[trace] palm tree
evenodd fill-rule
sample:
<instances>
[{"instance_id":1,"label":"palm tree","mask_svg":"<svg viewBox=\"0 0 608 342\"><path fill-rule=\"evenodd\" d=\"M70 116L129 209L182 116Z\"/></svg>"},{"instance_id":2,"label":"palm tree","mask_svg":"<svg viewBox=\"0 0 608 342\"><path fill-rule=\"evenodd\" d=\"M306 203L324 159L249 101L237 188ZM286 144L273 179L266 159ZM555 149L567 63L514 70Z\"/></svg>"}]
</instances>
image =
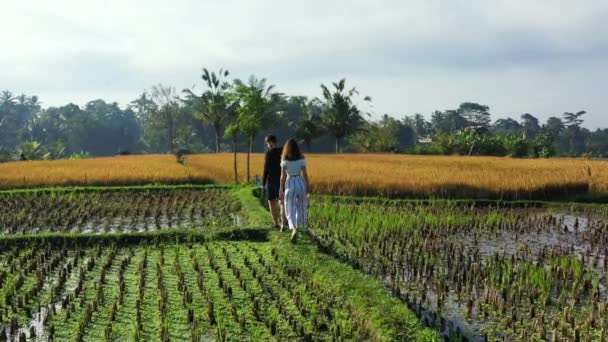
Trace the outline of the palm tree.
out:
<instances>
[{"instance_id":1,"label":"palm tree","mask_svg":"<svg viewBox=\"0 0 608 342\"><path fill-rule=\"evenodd\" d=\"M10 91L2 91L2 92L0 95L0 106L10 106L14 105L14 102L16 98L14 96Z\"/></svg>"},{"instance_id":2,"label":"palm tree","mask_svg":"<svg viewBox=\"0 0 608 342\"><path fill-rule=\"evenodd\" d=\"M262 129L270 127L276 120L276 112L272 110L274 105L283 95L279 93L274 92L275 85L266 85L267 81L265 78L259 79L252 75L249 79L247 84L238 79L234 79L234 93L240 106L237 108L238 116L237 120L239 131L247 135L248 139L247 162L247 181L250 182L250 155L252 152L254 138Z\"/></svg>"},{"instance_id":3,"label":"palm tree","mask_svg":"<svg viewBox=\"0 0 608 342\"><path fill-rule=\"evenodd\" d=\"M12 149L19 143L20 139L20 126L18 118L18 106L16 102L16 97L9 91L3 91L0 95L0 128L3 128L0 132L0 145L8 147Z\"/></svg>"},{"instance_id":4,"label":"palm tree","mask_svg":"<svg viewBox=\"0 0 608 342\"><path fill-rule=\"evenodd\" d=\"M320 125L321 121L321 117L322 105L319 99L315 98L308 100L305 98L292 98L292 101L298 104L300 111L300 117L297 123L294 123L295 138L302 140L306 147L307 151L311 151L312 140L322 135L323 131Z\"/></svg>"},{"instance_id":5,"label":"palm tree","mask_svg":"<svg viewBox=\"0 0 608 342\"><path fill-rule=\"evenodd\" d=\"M17 102L15 108L15 115L14 119L18 130L21 131L20 140L24 138L27 134L31 127L29 125L38 113L40 107L34 108L30 106L31 102L30 98L26 94L22 94L16 97Z\"/></svg>"},{"instance_id":6,"label":"palm tree","mask_svg":"<svg viewBox=\"0 0 608 342\"><path fill-rule=\"evenodd\" d=\"M0 93L0 123L5 120L8 121L10 112L14 109L15 101L16 98L14 96L10 91L2 91L2 93Z\"/></svg>"},{"instance_id":7,"label":"palm tree","mask_svg":"<svg viewBox=\"0 0 608 342\"><path fill-rule=\"evenodd\" d=\"M230 106L229 102L226 97L227 92L231 89L231 84L224 79L229 76L229 70L220 69L218 73L210 72L204 67L202 77L208 89L199 96L195 95L189 88L182 91L186 94L187 101L193 105L199 118L205 123L213 126L215 134L215 147L216 153L220 153L220 137L223 126L227 123L229 114Z\"/></svg>"},{"instance_id":8,"label":"palm tree","mask_svg":"<svg viewBox=\"0 0 608 342\"><path fill-rule=\"evenodd\" d=\"M225 136L232 138L233 148L233 160L234 174L235 184L239 183L238 177L237 158L237 138L240 131L237 110L236 112L237 107L235 105L235 109L231 113L231 122L227 126L225 132Z\"/></svg>"},{"instance_id":9,"label":"palm tree","mask_svg":"<svg viewBox=\"0 0 608 342\"><path fill-rule=\"evenodd\" d=\"M340 140L359 130L365 122L365 120L357 106L353 102L354 95L360 95L354 86L351 90L346 90L345 79L342 79L338 82L333 82L334 90L332 93L325 85L321 84L321 87L325 104L322 119L326 130L335 137L336 143L336 153L340 152ZM371 101L371 97L367 96L362 100L367 101Z\"/></svg>"},{"instance_id":10,"label":"palm tree","mask_svg":"<svg viewBox=\"0 0 608 342\"><path fill-rule=\"evenodd\" d=\"M533 140L538 132L540 131L541 127L540 127L538 119L529 113L525 113L520 116L522 121L521 125L523 129L523 139L529 139Z\"/></svg>"},{"instance_id":11,"label":"palm tree","mask_svg":"<svg viewBox=\"0 0 608 342\"><path fill-rule=\"evenodd\" d=\"M567 112L563 113L563 122L566 128L566 132L569 138L569 150L572 156L575 154L575 143L577 139L580 139L580 126L584 120L580 118L587 113L586 111L580 111L576 113Z\"/></svg>"},{"instance_id":12,"label":"palm tree","mask_svg":"<svg viewBox=\"0 0 608 342\"><path fill-rule=\"evenodd\" d=\"M153 112L157 109L155 104L148 92L144 91L138 98L130 102L128 107L134 109L136 114L137 119L139 123L142 127L146 125L151 114Z\"/></svg>"}]
</instances>

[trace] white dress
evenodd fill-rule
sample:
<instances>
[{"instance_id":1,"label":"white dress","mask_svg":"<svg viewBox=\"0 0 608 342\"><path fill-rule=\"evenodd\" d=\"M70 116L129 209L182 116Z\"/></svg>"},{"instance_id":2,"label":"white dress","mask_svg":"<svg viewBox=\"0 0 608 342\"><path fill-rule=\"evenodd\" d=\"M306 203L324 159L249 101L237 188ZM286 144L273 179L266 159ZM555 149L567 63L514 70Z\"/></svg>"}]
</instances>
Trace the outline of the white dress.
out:
<instances>
[{"instance_id":1,"label":"white dress","mask_svg":"<svg viewBox=\"0 0 608 342\"><path fill-rule=\"evenodd\" d=\"M281 167L286 171L287 177L285 184L284 203L286 216L289 224L289 228L292 229L304 227L307 225L307 214L308 204L306 195L307 191L305 181L301 174L304 167L306 167L306 160L304 159L290 161L285 159L281 163Z\"/></svg>"}]
</instances>

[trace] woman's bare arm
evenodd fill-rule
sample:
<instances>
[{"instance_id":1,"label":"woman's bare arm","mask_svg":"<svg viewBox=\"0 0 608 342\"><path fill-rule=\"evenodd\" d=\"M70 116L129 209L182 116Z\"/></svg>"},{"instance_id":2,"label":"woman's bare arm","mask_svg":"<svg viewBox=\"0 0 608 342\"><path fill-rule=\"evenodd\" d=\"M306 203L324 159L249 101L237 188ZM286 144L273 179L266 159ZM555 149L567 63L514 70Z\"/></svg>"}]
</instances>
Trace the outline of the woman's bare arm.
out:
<instances>
[{"instance_id":1,"label":"woman's bare arm","mask_svg":"<svg viewBox=\"0 0 608 342\"><path fill-rule=\"evenodd\" d=\"M285 184L287 175L286 168L287 167L282 166L281 168L282 172L281 170L280 190L279 193L280 199L283 199L284 193Z\"/></svg>"},{"instance_id":2,"label":"woman's bare arm","mask_svg":"<svg viewBox=\"0 0 608 342\"><path fill-rule=\"evenodd\" d=\"M307 194L310 194L311 192L309 179L307 171L307 167L305 166L302 167L302 172L305 182L306 190Z\"/></svg>"}]
</instances>

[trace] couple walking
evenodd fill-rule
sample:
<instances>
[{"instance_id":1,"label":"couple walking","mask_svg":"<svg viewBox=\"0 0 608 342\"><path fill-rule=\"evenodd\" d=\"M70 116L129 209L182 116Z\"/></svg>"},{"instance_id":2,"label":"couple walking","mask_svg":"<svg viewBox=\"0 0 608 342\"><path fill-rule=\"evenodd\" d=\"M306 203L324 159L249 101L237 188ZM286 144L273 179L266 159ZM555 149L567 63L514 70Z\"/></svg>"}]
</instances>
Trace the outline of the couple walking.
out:
<instances>
[{"instance_id":1,"label":"couple walking","mask_svg":"<svg viewBox=\"0 0 608 342\"><path fill-rule=\"evenodd\" d=\"M280 223L280 230L283 232L286 220L291 231L291 241L296 242L299 229L307 225L308 198L310 194L310 187L305 160L295 140L290 138L282 148L277 146L277 141L275 135L269 135L264 139L268 148L265 157L262 187L264 192L267 196L274 226L278 228Z\"/></svg>"}]
</instances>

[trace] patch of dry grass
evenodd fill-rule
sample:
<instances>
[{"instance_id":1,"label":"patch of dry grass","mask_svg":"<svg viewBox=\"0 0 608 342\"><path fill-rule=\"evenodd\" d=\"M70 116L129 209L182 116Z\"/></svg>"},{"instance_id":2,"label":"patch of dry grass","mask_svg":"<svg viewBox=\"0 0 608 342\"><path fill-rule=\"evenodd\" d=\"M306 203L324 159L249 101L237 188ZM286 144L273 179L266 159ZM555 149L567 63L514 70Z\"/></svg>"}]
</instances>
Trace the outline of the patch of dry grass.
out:
<instances>
[{"instance_id":1,"label":"patch of dry grass","mask_svg":"<svg viewBox=\"0 0 608 342\"><path fill-rule=\"evenodd\" d=\"M514 199L535 198L539 199L590 192L608 192L608 161L573 159L520 159L485 157L419 156L377 154L365 154L319 155L307 155L311 180L314 193L427 197L477 197ZM58 185L113 185L155 183L234 183L232 154L205 154L186 156L186 165L179 164L172 155L127 156L78 160L16 162L0 164L0 187L7 188ZM251 175L262 175L263 154L253 154ZM246 175L246 155L238 154L239 180L244 183Z\"/></svg>"},{"instance_id":2,"label":"patch of dry grass","mask_svg":"<svg viewBox=\"0 0 608 342\"><path fill-rule=\"evenodd\" d=\"M86 159L78 160L34 161L15 162L0 164L0 187L4 188L23 187L31 187L55 185L114 185L152 183L173 183L188 182L190 178L187 168L176 162L175 156L169 155L146 155L144 156L128 156Z\"/></svg>"}]
</instances>

